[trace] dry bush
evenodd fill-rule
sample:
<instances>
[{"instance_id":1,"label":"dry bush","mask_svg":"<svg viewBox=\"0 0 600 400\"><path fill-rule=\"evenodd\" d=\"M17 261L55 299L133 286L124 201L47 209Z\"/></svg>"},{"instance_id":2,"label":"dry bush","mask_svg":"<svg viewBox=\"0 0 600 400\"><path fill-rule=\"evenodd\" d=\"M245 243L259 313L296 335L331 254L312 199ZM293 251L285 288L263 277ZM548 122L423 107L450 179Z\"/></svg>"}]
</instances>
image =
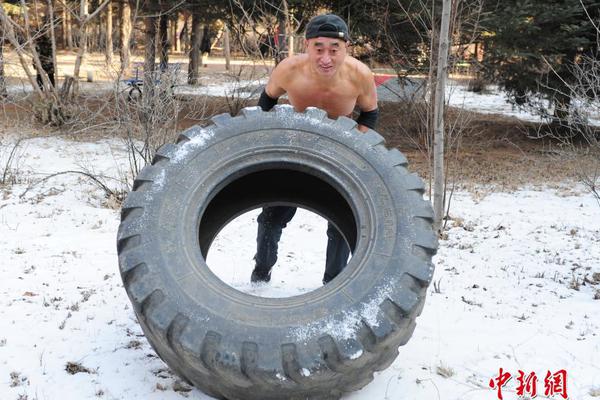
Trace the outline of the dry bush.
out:
<instances>
[{"instance_id":1,"label":"dry bush","mask_svg":"<svg viewBox=\"0 0 600 400\"><path fill-rule=\"evenodd\" d=\"M151 162L159 148L165 144L174 142L181 129L190 125L205 121L210 110L205 96L183 96L177 94L177 88L185 79L185 73L177 69L157 72L150 87L145 84L127 86L118 74L114 78L111 89L80 93L70 121L61 128L62 131L76 137L97 133L107 136L121 138L127 151L128 161L128 171L119 171L118 190L114 190L118 201L126 194L136 176L144 166ZM109 186L104 177L100 177L83 164L80 171L97 178L108 188L114 187L114 182ZM107 192L107 196L114 197L114 193Z\"/></svg>"},{"instance_id":2,"label":"dry bush","mask_svg":"<svg viewBox=\"0 0 600 400\"><path fill-rule=\"evenodd\" d=\"M228 111L232 115L237 115L241 109L250 105L256 102L255 98L259 96L262 87L260 83L260 79L265 77L265 75L258 72L260 70L253 65L251 66L243 66L239 68L237 72L228 74L229 80L231 84L230 88L226 90L225 95Z\"/></svg>"},{"instance_id":3,"label":"dry bush","mask_svg":"<svg viewBox=\"0 0 600 400\"><path fill-rule=\"evenodd\" d=\"M569 103L556 110L555 113L566 117L561 119L553 119L551 123L540 126L537 130L526 132L533 138L550 138L548 152L560 163L569 162L574 165L573 172L577 179L595 198L600 206L600 125L600 82L600 60L594 55L589 56L585 55L571 65L571 73L574 83L566 83L568 94L556 90L561 96L571 99Z\"/></svg>"},{"instance_id":4,"label":"dry bush","mask_svg":"<svg viewBox=\"0 0 600 400\"><path fill-rule=\"evenodd\" d=\"M20 171L23 146L22 147L23 138L12 139L12 138L5 137L0 139L0 188L7 187L17 183L20 181Z\"/></svg>"}]
</instances>

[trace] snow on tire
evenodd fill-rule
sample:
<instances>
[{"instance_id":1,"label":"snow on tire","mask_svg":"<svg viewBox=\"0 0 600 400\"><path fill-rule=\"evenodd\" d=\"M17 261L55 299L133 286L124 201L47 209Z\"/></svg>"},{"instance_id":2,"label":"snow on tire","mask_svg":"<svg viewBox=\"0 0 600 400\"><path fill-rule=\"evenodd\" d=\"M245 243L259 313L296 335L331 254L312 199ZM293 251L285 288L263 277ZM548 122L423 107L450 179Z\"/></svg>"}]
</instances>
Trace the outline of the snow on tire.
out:
<instances>
[{"instance_id":1,"label":"snow on tire","mask_svg":"<svg viewBox=\"0 0 600 400\"><path fill-rule=\"evenodd\" d=\"M372 380L373 372L387 368L397 356L399 347L410 339L434 270L431 260L437 248L437 239L432 229L432 208L423 198L424 185L418 177L408 173L406 157L396 149L386 150L382 136L371 130L362 134L350 118L328 119L324 111L313 108L297 114L290 106L276 106L273 112L263 112L258 107L245 108L239 116L217 115L209 127L192 127L181 134L176 144L161 147L152 163L140 172L123 206L117 242L121 277L144 333L156 352L173 370L205 392L218 398L247 400L335 398L362 387ZM336 225L351 248L353 256L345 269L330 283L314 291L289 298L261 298L237 291L217 278L207 266L204 257L217 233L237 215L264 205L297 205L318 213Z\"/></svg>"}]
</instances>

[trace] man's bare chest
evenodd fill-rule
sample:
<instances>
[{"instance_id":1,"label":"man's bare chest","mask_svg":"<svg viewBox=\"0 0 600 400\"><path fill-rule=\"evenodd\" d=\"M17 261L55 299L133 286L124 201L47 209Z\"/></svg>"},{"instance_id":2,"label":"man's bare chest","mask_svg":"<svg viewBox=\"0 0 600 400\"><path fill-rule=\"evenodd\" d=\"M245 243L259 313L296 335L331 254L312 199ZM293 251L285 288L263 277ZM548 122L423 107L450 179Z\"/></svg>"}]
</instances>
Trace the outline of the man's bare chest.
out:
<instances>
[{"instance_id":1,"label":"man's bare chest","mask_svg":"<svg viewBox=\"0 0 600 400\"><path fill-rule=\"evenodd\" d=\"M317 107L327 111L330 117L337 117L351 114L356 104L358 96L358 91L352 85L346 84L337 84L330 87L320 87L305 83L298 83L287 89L288 99L297 111L302 111L308 107Z\"/></svg>"}]
</instances>

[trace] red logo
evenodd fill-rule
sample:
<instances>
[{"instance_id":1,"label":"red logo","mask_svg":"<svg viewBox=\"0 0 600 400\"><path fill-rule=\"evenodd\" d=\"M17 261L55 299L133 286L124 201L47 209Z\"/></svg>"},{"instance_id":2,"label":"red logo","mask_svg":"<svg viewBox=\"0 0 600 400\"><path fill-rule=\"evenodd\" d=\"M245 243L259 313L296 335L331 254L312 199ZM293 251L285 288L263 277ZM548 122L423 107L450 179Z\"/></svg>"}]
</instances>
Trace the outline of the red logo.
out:
<instances>
[{"instance_id":1,"label":"red logo","mask_svg":"<svg viewBox=\"0 0 600 400\"><path fill-rule=\"evenodd\" d=\"M551 396L560 395L564 399L568 399L567 390L567 372L564 370L560 370L552 374L548 371L544 380L545 388L544 394L547 396Z\"/></svg>"},{"instance_id":2,"label":"red logo","mask_svg":"<svg viewBox=\"0 0 600 400\"><path fill-rule=\"evenodd\" d=\"M567 388L567 374L566 370L562 369L554 373L547 371L544 381L544 396L551 397L556 397L561 396L564 400L568 399ZM518 374L516 377L517 388L516 386L516 394L519 399L526 397L533 399L537 396L537 389L538 379L535 372L531 372L527 374L523 370L518 370ZM512 379L512 374L500 368L497 376L493 377L489 382L489 387L496 390L497 400L504 400L502 390Z\"/></svg>"}]
</instances>

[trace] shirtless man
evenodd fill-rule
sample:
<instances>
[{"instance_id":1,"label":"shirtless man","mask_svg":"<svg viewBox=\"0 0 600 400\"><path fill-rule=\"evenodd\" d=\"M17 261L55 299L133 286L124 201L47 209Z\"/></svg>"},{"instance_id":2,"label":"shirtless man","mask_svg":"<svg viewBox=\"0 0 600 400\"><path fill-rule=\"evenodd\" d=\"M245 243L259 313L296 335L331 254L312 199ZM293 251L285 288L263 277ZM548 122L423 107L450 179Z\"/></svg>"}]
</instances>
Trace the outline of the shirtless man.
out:
<instances>
[{"instance_id":1,"label":"shirtless man","mask_svg":"<svg viewBox=\"0 0 600 400\"><path fill-rule=\"evenodd\" d=\"M308 22L306 33L306 53L284 59L273 71L258 104L265 112L274 107L279 97L286 93L290 103L296 111L301 112L310 106L320 108L326 111L329 117L334 119L340 116L350 116L357 104L361 111L357 121L359 130L363 132L375 127L378 114L376 89L373 74L367 66L347 54L350 40L346 23L339 16L328 14L316 16ZM296 211L296 207L277 206L264 208L258 219L257 251L255 258L256 264L251 276L251 282L270 282L271 269L277 260L278 243L283 229L292 218ZM349 254L349 248L341 235L333 225L329 223L327 232L328 240L325 273L323 279L324 284L330 281L345 267Z\"/></svg>"}]
</instances>

